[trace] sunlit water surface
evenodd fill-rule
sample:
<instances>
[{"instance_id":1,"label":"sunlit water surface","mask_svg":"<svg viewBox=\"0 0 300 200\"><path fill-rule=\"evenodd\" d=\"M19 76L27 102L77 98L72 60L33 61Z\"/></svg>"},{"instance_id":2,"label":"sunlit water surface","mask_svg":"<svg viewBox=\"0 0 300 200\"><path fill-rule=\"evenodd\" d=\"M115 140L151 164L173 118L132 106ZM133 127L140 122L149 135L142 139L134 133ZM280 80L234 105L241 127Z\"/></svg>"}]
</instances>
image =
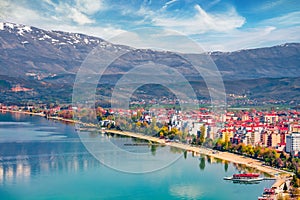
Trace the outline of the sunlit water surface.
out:
<instances>
[{"instance_id":1,"label":"sunlit water surface","mask_svg":"<svg viewBox=\"0 0 300 200\"><path fill-rule=\"evenodd\" d=\"M52 121L41 117L7 113L0 115L0 199L121 199L192 199L215 200L246 200L257 199L265 187L270 187L274 181L263 181L258 184L235 184L229 181L224 181L223 176L229 176L244 169L240 166L237 166L231 163L227 164L211 159L195 157L188 153L186 157L181 153L168 147L170 154L178 154L177 161L160 170L149 173L143 173L135 174L122 172L111 168L101 163L90 154L81 142L73 125ZM147 145L135 146L124 146L131 152L151 152L153 157L158 156L159 149L155 151ZM136 142L129 138L112 137L111 141L116 144L128 144ZM105 135L85 133L92 138L96 137L109 137ZM125 166L132 165L132 161L123 159L121 163ZM140 158L134 162L144 162ZM156 162L154 158L151 162ZM112 152L112 160L114 156Z\"/></svg>"}]
</instances>

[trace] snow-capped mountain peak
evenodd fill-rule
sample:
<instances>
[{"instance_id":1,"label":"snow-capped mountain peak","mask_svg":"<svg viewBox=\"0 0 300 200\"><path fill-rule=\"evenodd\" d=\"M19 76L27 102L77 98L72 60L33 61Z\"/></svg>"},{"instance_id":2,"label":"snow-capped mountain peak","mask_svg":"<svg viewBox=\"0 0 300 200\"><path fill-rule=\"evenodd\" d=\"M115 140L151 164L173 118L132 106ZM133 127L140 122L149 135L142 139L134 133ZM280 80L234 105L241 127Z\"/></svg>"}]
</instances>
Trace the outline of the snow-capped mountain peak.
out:
<instances>
[{"instance_id":1,"label":"snow-capped mountain peak","mask_svg":"<svg viewBox=\"0 0 300 200\"><path fill-rule=\"evenodd\" d=\"M29 33L29 32L33 31L32 30L30 26L23 25L21 24L17 24L6 22L0 22L0 30L8 30L10 32L15 32L15 31L20 35L24 35L25 32Z\"/></svg>"}]
</instances>

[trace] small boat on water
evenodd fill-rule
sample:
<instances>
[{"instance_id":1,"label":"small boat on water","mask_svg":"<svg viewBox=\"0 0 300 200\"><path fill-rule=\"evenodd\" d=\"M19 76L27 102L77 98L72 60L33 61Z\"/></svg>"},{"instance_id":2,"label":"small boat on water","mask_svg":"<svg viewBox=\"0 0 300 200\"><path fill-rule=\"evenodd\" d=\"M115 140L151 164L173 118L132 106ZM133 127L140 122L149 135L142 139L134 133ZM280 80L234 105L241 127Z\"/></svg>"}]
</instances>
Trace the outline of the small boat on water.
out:
<instances>
[{"instance_id":1,"label":"small boat on water","mask_svg":"<svg viewBox=\"0 0 300 200\"><path fill-rule=\"evenodd\" d=\"M275 190L271 188L265 188L262 196L257 198L259 199L257 200L274 200L276 199L275 195L276 196Z\"/></svg>"},{"instance_id":2,"label":"small boat on water","mask_svg":"<svg viewBox=\"0 0 300 200\"><path fill-rule=\"evenodd\" d=\"M259 174L253 173L244 173L240 174L233 174L233 176L229 177L225 177L222 179L227 180L232 180L234 182L258 182L263 180L263 179Z\"/></svg>"}]
</instances>

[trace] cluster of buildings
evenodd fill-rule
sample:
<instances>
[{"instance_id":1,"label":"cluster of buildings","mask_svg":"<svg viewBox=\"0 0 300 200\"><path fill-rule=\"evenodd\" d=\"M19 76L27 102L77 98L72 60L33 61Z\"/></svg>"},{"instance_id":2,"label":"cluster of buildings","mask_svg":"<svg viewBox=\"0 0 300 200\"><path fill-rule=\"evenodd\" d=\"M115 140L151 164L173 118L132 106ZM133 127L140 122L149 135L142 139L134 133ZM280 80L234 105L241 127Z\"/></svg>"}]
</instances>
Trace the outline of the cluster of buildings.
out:
<instances>
[{"instance_id":1,"label":"cluster of buildings","mask_svg":"<svg viewBox=\"0 0 300 200\"><path fill-rule=\"evenodd\" d=\"M300 111L294 110L268 111L259 111L254 109L250 110L246 110L226 111L220 115L216 115L206 108L200 108L200 109L187 112L183 112L173 109L153 108L148 112L142 111L142 113L146 113L146 117L151 112L151 118L154 116L158 122L164 124L169 123L169 129L175 127L180 130L186 132L190 135L194 135L198 138L201 133L201 126L205 127L204 137L214 140L220 138L224 141L227 140L234 144L238 144L242 143L246 145L268 147L273 148L280 152L283 151L297 156L300 151Z\"/></svg>"},{"instance_id":2,"label":"cluster of buildings","mask_svg":"<svg viewBox=\"0 0 300 200\"><path fill-rule=\"evenodd\" d=\"M175 109L152 108L151 111L146 112L142 109L144 115L143 119L147 118L151 114L151 118L154 116L158 122L164 124L168 123L170 129L174 127L189 134L198 137L201 135L201 126L205 127L204 137L214 140L220 138L224 141L227 140L234 144L238 144L242 143L246 145L258 146L274 148L278 151L284 151L296 155L300 152L300 111L295 110L267 111L259 111L254 109L250 110L246 110L226 111L220 115L216 115L207 108L201 108L198 110L194 110L187 112L182 112Z\"/></svg>"},{"instance_id":3,"label":"cluster of buildings","mask_svg":"<svg viewBox=\"0 0 300 200\"><path fill-rule=\"evenodd\" d=\"M206 127L205 136L212 139L220 138L225 141L227 140L234 144L242 143L246 145L269 147L273 148L279 151L284 151L297 155L300 150L300 112L296 110L276 111L262 111L252 110L246 111L244 110L232 112L227 111L219 116L215 116L207 110L203 109L197 112L199 119L193 122L191 128L189 129L191 134L197 134L200 130L200 126L204 125Z\"/></svg>"},{"instance_id":4,"label":"cluster of buildings","mask_svg":"<svg viewBox=\"0 0 300 200\"><path fill-rule=\"evenodd\" d=\"M117 109L109 111L109 114L113 113L119 115L130 117L139 114L139 121L151 124L153 117L159 124L168 124L170 129L174 127L183 132L199 137L200 134L204 134L204 138L210 138L213 140L220 138L224 141L229 141L234 144L238 144L242 143L246 145L269 147L276 149L278 151L285 151L292 154L297 155L300 150L300 111L296 110L264 111L259 111L254 109L250 110L245 110L225 111L221 114L217 115L212 112L207 108L201 108L196 110L184 111L180 111L173 108L152 107L148 110L143 109L129 110ZM45 110L52 115L64 109L72 110L72 106L54 106L48 109L40 105L40 110ZM16 106L7 107L1 104L1 108L13 110L24 109ZM106 115L107 111L103 109L101 114ZM200 131L203 126L206 128L204 133Z\"/></svg>"}]
</instances>

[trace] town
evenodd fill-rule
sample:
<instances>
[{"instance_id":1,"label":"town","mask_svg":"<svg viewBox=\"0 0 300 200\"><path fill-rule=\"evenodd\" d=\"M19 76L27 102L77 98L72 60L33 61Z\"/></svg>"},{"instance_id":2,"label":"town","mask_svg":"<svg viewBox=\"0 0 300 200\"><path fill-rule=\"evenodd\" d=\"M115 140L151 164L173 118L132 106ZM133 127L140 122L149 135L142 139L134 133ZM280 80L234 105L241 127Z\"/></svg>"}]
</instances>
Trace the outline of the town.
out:
<instances>
[{"instance_id":1,"label":"town","mask_svg":"<svg viewBox=\"0 0 300 200\"><path fill-rule=\"evenodd\" d=\"M58 117L69 120L76 120L86 123L95 124L103 130L110 129L115 129L121 131L129 131L152 136L163 139L167 142L181 143L192 145L199 145L204 147L221 151L225 151L246 156L263 161L267 165L290 172L295 173L290 183L296 188L300 186L300 168L298 167L300 163L300 111L296 109L279 109L261 110L252 108L248 109L244 108L240 109L228 109L217 116L210 107L202 107L196 110L191 110L184 112L174 106L166 108L160 107L151 107L147 109L140 107L128 110L120 109L106 109L99 106L93 111L83 108L74 107L71 105L39 104L25 106L9 105L0 104L0 110L5 111L26 112L44 115L46 117Z\"/></svg>"},{"instance_id":2,"label":"town","mask_svg":"<svg viewBox=\"0 0 300 200\"><path fill-rule=\"evenodd\" d=\"M203 107L198 110L194 110L184 113L174 108L153 108L149 109L139 108L129 110L117 109L106 109L99 107L95 109L98 121L101 126L106 128L112 125L128 130L138 129L144 133L148 127L154 128L156 132L148 132L148 134L161 134L157 136L168 138L172 140L176 139L186 143L193 143L201 144L205 143L209 145L207 141L226 141L234 145L239 145L239 144L272 148L278 152L285 152L297 157L300 150L300 111L295 109L262 111L254 109L229 109L220 115L217 116L207 108ZM44 104L38 105L38 104L26 106L9 105L9 106L0 103L0 110L23 111L28 111L34 113L42 113L48 116L57 116L72 120L74 116L80 117L80 120L87 121L92 120L90 116L78 116L83 114L88 115L89 113L85 109L81 110L71 105L58 105L52 104L48 105ZM129 122L135 123L128 127ZM125 122L121 119L131 119ZM203 141L198 140L203 137Z\"/></svg>"}]
</instances>

